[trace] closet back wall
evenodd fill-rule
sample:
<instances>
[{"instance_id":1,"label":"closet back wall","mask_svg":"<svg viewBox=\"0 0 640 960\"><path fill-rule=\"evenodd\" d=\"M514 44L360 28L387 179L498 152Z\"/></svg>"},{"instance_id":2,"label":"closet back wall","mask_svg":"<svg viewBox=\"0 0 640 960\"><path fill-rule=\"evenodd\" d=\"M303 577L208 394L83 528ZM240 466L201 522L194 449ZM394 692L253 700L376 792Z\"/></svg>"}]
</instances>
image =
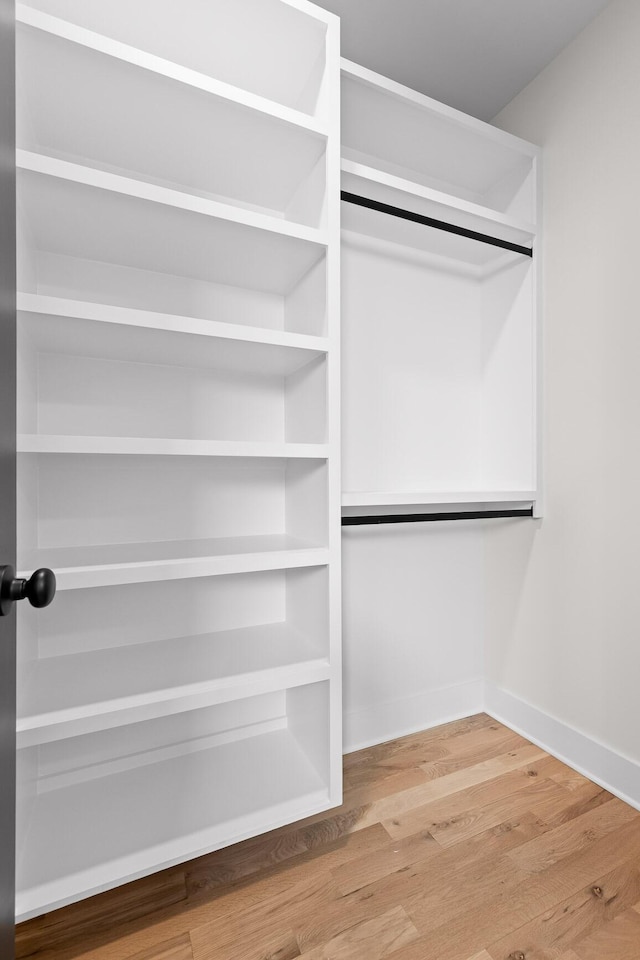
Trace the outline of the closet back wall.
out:
<instances>
[{"instance_id":1,"label":"closet back wall","mask_svg":"<svg viewBox=\"0 0 640 960\"><path fill-rule=\"evenodd\" d=\"M640 601L638 551L640 520L636 507L640 478L640 405L638 297L638 240L640 125L638 118L640 7L636 0L616 0L495 119L502 128L543 146L545 350L545 517L540 525L510 524L494 528L488 538L487 665L489 708L522 725L528 716L529 734L556 738L555 747L573 745L572 759L603 779L620 778L614 785L640 804L640 701L638 697Z\"/></svg>"},{"instance_id":2,"label":"closet back wall","mask_svg":"<svg viewBox=\"0 0 640 960\"><path fill-rule=\"evenodd\" d=\"M482 710L483 547L481 525L488 521L457 523L436 523L343 528L343 628L346 639L344 650L344 735L346 752Z\"/></svg>"}]
</instances>

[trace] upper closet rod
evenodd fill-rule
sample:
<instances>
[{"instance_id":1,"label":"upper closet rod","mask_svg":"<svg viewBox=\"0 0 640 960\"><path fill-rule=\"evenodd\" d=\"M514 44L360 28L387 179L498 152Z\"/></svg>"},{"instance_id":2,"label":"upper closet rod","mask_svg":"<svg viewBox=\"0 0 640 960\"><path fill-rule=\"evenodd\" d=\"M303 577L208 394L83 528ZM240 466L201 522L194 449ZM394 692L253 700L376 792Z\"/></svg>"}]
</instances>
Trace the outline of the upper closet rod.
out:
<instances>
[{"instance_id":1,"label":"upper closet rod","mask_svg":"<svg viewBox=\"0 0 640 960\"><path fill-rule=\"evenodd\" d=\"M341 191L341 200L400 218L418 223L505 249L533 258L533 249L528 247L494 237L401 208L345 191Z\"/></svg>"},{"instance_id":2,"label":"upper closet rod","mask_svg":"<svg viewBox=\"0 0 640 960\"><path fill-rule=\"evenodd\" d=\"M342 526L401 523L483 519L533 517L533 507L519 509L488 510L474 511L448 512L439 512L408 514L365 515L357 516L342 516Z\"/></svg>"}]
</instances>

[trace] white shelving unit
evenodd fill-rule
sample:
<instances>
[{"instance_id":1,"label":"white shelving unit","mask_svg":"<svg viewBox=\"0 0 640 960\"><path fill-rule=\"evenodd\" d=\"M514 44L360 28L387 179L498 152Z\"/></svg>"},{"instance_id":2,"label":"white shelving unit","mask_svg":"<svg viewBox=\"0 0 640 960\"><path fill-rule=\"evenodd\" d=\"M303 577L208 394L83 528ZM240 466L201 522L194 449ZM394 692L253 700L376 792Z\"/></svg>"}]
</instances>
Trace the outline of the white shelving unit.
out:
<instances>
[{"instance_id":1,"label":"white shelving unit","mask_svg":"<svg viewBox=\"0 0 640 960\"><path fill-rule=\"evenodd\" d=\"M347 515L456 509L532 508L540 514L541 498L538 431L537 314L538 257L537 148L347 61L342 61L342 190L347 196L342 206L343 395L343 508ZM423 218L449 225L441 230Z\"/></svg>"},{"instance_id":2,"label":"white shelving unit","mask_svg":"<svg viewBox=\"0 0 640 960\"><path fill-rule=\"evenodd\" d=\"M59 594L46 615L20 610L18 717L19 777L17 915L26 918L335 805L341 800L339 362L339 85L338 20L303 0L218 0L211 4L162 0L89 4L76 0L37 0L18 7L18 327L19 566L26 571L48 565L56 572Z\"/></svg>"}]
</instances>

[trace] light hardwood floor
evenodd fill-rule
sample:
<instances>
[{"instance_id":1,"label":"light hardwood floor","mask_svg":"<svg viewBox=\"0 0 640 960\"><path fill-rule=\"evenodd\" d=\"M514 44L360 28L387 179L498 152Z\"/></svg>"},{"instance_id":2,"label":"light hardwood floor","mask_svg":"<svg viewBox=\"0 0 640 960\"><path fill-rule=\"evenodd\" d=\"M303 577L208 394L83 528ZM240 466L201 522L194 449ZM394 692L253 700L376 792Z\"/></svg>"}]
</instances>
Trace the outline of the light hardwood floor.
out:
<instances>
[{"instance_id":1,"label":"light hardwood floor","mask_svg":"<svg viewBox=\"0 0 640 960\"><path fill-rule=\"evenodd\" d=\"M44 960L325 960L607 960L640 960L640 814L486 715L480 715L352 754L345 758L345 803L337 810L191 862L21 925L17 932L17 957Z\"/></svg>"}]
</instances>

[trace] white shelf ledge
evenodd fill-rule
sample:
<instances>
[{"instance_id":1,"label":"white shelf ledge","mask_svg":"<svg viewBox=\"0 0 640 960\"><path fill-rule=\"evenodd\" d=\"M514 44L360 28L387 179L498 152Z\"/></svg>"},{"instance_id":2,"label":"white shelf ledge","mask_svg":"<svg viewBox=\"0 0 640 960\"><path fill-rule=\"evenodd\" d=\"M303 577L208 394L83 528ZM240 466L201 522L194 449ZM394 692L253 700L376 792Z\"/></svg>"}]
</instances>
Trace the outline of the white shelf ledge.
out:
<instances>
[{"instance_id":1,"label":"white shelf ledge","mask_svg":"<svg viewBox=\"0 0 640 960\"><path fill-rule=\"evenodd\" d=\"M38 153L18 148L16 152L16 162L18 169L108 192L122 195L232 223L285 237L297 239L326 246L327 242L326 231L245 209L231 204L193 195L182 191Z\"/></svg>"},{"instance_id":2,"label":"white shelf ledge","mask_svg":"<svg viewBox=\"0 0 640 960\"><path fill-rule=\"evenodd\" d=\"M514 490L509 491L349 491L342 494L342 507L389 506L455 505L514 504L530 504L536 497L534 490Z\"/></svg>"},{"instance_id":3,"label":"white shelf ledge","mask_svg":"<svg viewBox=\"0 0 640 960\"><path fill-rule=\"evenodd\" d=\"M287 459L327 459L330 448L325 444L290 443L282 442L218 441L154 438L91 436L46 435L21 434L17 439L17 453L152 456L272 458Z\"/></svg>"},{"instance_id":4,"label":"white shelf ledge","mask_svg":"<svg viewBox=\"0 0 640 960\"><path fill-rule=\"evenodd\" d=\"M202 352L204 342L201 338L245 344L252 344L281 348L304 362L328 351L329 338L279 330L158 312L93 302L73 300L24 292L17 292L17 309L22 318L29 316L46 318L86 320L91 328L91 339L95 337L95 329L91 322L109 324L109 342L114 336L113 327L122 326L153 331L175 333L185 342L190 337L196 338L198 356ZM66 339L60 325L55 325L55 333L46 343L59 345L64 342L64 352L70 353L79 327L73 326L73 338ZM298 367L282 363L278 371L287 374ZM145 350L152 349L153 341L144 340ZM48 328L53 325L46 322L40 335L44 337ZM260 370L264 370L266 351L261 358ZM180 341L176 338L170 341L174 350ZM298 352L309 351L309 356L298 357Z\"/></svg>"},{"instance_id":5,"label":"white shelf ledge","mask_svg":"<svg viewBox=\"0 0 640 960\"><path fill-rule=\"evenodd\" d=\"M18 748L25 747L257 695L328 679L330 674L329 664L303 634L284 622L201 635L151 642L37 660L31 664L27 679L20 692L17 727Z\"/></svg>"},{"instance_id":6,"label":"white shelf ledge","mask_svg":"<svg viewBox=\"0 0 640 960\"><path fill-rule=\"evenodd\" d=\"M20 206L35 250L77 257L275 293L287 293L325 253L327 236L324 231L113 174L19 149L17 159Z\"/></svg>"},{"instance_id":7,"label":"white shelf ledge","mask_svg":"<svg viewBox=\"0 0 640 960\"><path fill-rule=\"evenodd\" d=\"M32 294L18 293L18 336L20 345L37 352L53 352L68 355L165 365L176 365L271 375L286 376L327 353L328 339L207 320Z\"/></svg>"},{"instance_id":8,"label":"white shelf ledge","mask_svg":"<svg viewBox=\"0 0 640 960\"><path fill-rule=\"evenodd\" d=\"M371 71L343 60L341 85L342 153L348 159L386 171L390 174L498 211L513 210L532 220L535 216L535 207L530 186L530 178L539 152L538 148L491 125L473 118Z\"/></svg>"},{"instance_id":9,"label":"white shelf ledge","mask_svg":"<svg viewBox=\"0 0 640 960\"><path fill-rule=\"evenodd\" d=\"M326 134L326 124L306 113L296 110L155 55L53 16L41 12L19 2L16 6L16 19L17 23L84 48L88 51L114 59L141 69L160 78L166 78L197 91L203 92L281 121L321 135ZM156 104L150 115L158 108Z\"/></svg>"},{"instance_id":10,"label":"white shelf ledge","mask_svg":"<svg viewBox=\"0 0 640 960\"><path fill-rule=\"evenodd\" d=\"M39 793L33 802L28 839L17 862L17 920L22 920L158 870L310 815L331 806L328 788L291 733L285 728L209 747L193 742L191 751L157 763L137 764L127 770Z\"/></svg>"},{"instance_id":11,"label":"white shelf ledge","mask_svg":"<svg viewBox=\"0 0 640 960\"><path fill-rule=\"evenodd\" d=\"M535 157L540 153L539 148L526 141L491 124L476 118L345 58L341 58L341 75L349 81L356 81L382 94L392 97L401 104L403 102L421 110L425 117L431 115L453 126L459 127L469 135L473 135L475 144L481 138L492 141L506 152L517 153L525 157Z\"/></svg>"},{"instance_id":12,"label":"white shelf ledge","mask_svg":"<svg viewBox=\"0 0 640 960\"><path fill-rule=\"evenodd\" d=\"M18 576L27 578L38 567L46 566L54 569L59 590L76 589L134 583L325 565L329 563L329 549L282 534L199 540L115 544L84 547L61 547L26 549L19 558L19 566L25 571Z\"/></svg>"},{"instance_id":13,"label":"white shelf ledge","mask_svg":"<svg viewBox=\"0 0 640 960\"><path fill-rule=\"evenodd\" d=\"M473 238L442 230L435 227L392 215L386 212L346 201L342 203L341 220L343 245L364 243L388 256L391 244L396 256L406 257L413 261L415 257L441 271L463 274L480 280L489 276L507 264L526 261L530 262L528 254L507 249ZM402 207L407 195L397 196L391 205ZM361 194L375 200L372 191L365 188L361 190ZM411 209L419 204L409 202L405 208ZM486 230L491 237L496 231ZM386 192L387 200L381 202L389 202L390 197ZM434 219L446 219L446 215ZM357 187L352 192L360 192Z\"/></svg>"},{"instance_id":14,"label":"white shelf ledge","mask_svg":"<svg viewBox=\"0 0 640 960\"><path fill-rule=\"evenodd\" d=\"M204 197L222 199L289 219L290 205L324 153L326 139L320 126L310 117L187 70L61 20L18 5L18 37L20 61L17 119L18 145L167 186L173 186Z\"/></svg>"},{"instance_id":15,"label":"white shelf ledge","mask_svg":"<svg viewBox=\"0 0 640 960\"><path fill-rule=\"evenodd\" d=\"M387 204L501 240L531 248L536 235L536 229L533 223L519 220L483 206L390 174L382 170L344 158L341 163L342 175L341 185L343 190L364 196L369 199Z\"/></svg>"}]
</instances>

